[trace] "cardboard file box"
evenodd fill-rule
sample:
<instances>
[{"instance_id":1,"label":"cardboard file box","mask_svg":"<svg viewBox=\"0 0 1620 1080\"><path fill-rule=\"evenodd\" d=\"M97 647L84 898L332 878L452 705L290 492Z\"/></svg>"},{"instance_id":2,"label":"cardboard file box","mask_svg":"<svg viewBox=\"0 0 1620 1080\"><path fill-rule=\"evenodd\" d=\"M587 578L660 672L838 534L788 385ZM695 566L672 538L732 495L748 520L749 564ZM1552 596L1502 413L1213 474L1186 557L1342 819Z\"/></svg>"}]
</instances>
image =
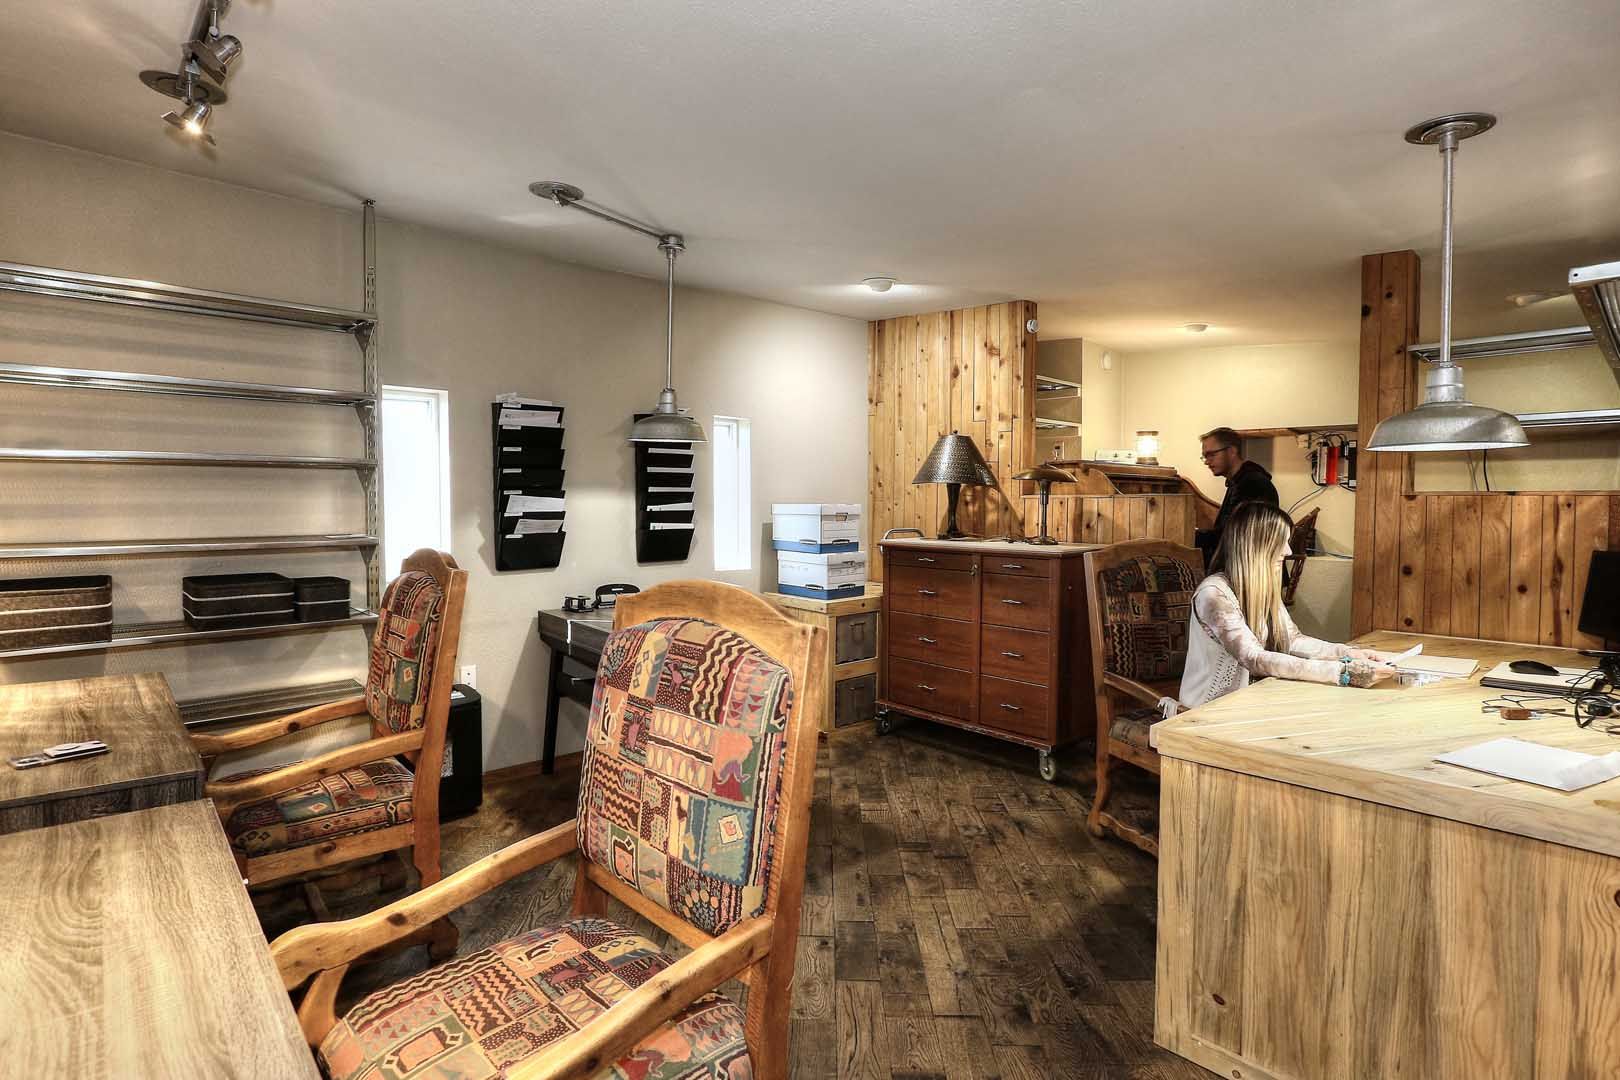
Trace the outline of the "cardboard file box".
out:
<instances>
[{"instance_id":1,"label":"cardboard file box","mask_svg":"<svg viewBox=\"0 0 1620 1080\"><path fill-rule=\"evenodd\" d=\"M867 554L861 551L813 553L783 550L778 553L778 590L786 594L817 599L837 599L864 595L867 572Z\"/></svg>"},{"instance_id":2,"label":"cardboard file box","mask_svg":"<svg viewBox=\"0 0 1620 1080\"><path fill-rule=\"evenodd\" d=\"M858 550L861 532L861 504L773 504L773 547L779 551L818 552L851 552Z\"/></svg>"}]
</instances>

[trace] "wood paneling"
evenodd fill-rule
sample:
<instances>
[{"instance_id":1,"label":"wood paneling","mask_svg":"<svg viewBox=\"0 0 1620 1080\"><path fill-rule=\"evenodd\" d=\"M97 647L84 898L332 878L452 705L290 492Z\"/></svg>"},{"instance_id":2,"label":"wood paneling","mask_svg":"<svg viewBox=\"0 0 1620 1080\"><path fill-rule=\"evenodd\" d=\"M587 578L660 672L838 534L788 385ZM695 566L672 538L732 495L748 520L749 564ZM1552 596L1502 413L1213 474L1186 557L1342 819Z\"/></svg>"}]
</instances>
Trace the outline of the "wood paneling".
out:
<instances>
[{"instance_id":1,"label":"wood paneling","mask_svg":"<svg viewBox=\"0 0 1620 1080\"><path fill-rule=\"evenodd\" d=\"M1078 543L1113 543L1137 539L1166 539L1185 546L1193 546L1195 510L1194 496L1187 494L1169 494L1090 496L1052 494L1048 511L1048 530L1059 541ZM1038 526L1037 496L1025 496L1025 513L1031 532Z\"/></svg>"},{"instance_id":2,"label":"wood paneling","mask_svg":"<svg viewBox=\"0 0 1620 1080\"><path fill-rule=\"evenodd\" d=\"M1599 643L1576 630L1591 551L1620 546L1620 494L1608 492L1483 493L1469 492L1412 493L1410 455L1367 452L1358 457L1352 619L1356 634L1382 630L1453 635L1559 646L1597 647ZM1380 420L1410 407L1417 397L1418 372L1406 349L1417 340L1419 264L1413 251L1369 255L1363 258L1359 422L1364 439Z\"/></svg>"},{"instance_id":3,"label":"wood paneling","mask_svg":"<svg viewBox=\"0 0 1620 1080\"><path fill-rule=\"evenodd\" d=\"M872 546L891 527L915 527L932 537L943 529L948 504L943 485L913 485L912 478L939 437L955 431L970 435L999 481L996 489L963 488L958 517L962 530L987 536L1024 535L1023 486L1009 478L1034 463L1034 403L1035 337L1024 329L1037 312L1033 301L1014 302L883 320L869 324L869 493L867 516ZM881 566L873 559L873 577L881 575Z\"/></svg>"}]
</instances>

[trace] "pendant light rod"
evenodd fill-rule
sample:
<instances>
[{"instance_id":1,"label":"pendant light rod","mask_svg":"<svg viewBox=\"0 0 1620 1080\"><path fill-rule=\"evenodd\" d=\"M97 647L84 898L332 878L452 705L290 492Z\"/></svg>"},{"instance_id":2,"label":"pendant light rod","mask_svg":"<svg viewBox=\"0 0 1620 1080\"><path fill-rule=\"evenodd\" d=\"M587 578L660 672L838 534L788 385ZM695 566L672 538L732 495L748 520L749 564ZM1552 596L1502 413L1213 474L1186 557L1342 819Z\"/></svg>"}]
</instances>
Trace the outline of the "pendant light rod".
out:
<instances>
[{"instance_id":1,"label":"pendant light rod","mask_svg":"<svg viewBox=\"0 0 1620 1080\"><path fill-rule=\"evenodd\" d=\"M660 241L660 247L666 242L672 242L680 249L684 249L683 237L677 233L650 225L585 199L582 189L577 186L557 181L540 181L529 184L529 191L536 196L552 202L561 207L570 207Z\"/></svg>"},{"instance_id":2,"label":"pendant light rod","mask_svg":"<svg viewBox=\"0 0 1620 1080\"><path fill-rule=\"evenodd\" d=\"M671 235L662 238L658 247L666 253L667 263L666 347L666 389L673 389L673 337L674 315L674 271L676 257L683 248L679 238Z\"/></svg>"},{"instance_id":3,"label":"pendant light rod","mask_svg":"<svg viewBox=\"0 0 1620 1080\"><path fill-rule=\"evenodd\" d=\"M1441 292L1441 348L1438 362L1443 365L1451 365L1453 276L1454 266L1453 239L1453 212L1455 163L1458 141L1455 133L1449 131L1440 139L1439 150L1443 165Z\"/></svg>"}]
</instances>

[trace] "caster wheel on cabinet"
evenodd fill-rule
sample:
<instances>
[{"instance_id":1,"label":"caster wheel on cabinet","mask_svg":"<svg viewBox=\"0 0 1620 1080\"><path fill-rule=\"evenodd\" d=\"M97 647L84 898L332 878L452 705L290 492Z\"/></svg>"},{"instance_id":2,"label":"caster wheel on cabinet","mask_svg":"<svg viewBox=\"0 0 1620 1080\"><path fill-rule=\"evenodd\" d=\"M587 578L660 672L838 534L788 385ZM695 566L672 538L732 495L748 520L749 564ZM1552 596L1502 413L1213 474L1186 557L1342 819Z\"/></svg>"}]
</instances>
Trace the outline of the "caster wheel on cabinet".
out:
<instances>
[{"instance_id":1,"label":"caster wheel on cabinet","mask_svg":"<svg viewBox=\"0 0 1620 1080\"><path fill-rule=\"evenodd\" d=\"M875 718L876 733L880 736L885 736L891 734L895 727L895 722L891 714L887 711L878 712Z\"/></svg>"},{"instance_id":2,"label":"caster wheel on cabinet","mask_svg":"<svg viewBox=\"0 0 1620 1080\"><path fill-rule=\"evenodd\" d=\"M1057 774L1057 768L1055 759L1049 751L1039 751L1039 774L1044 781L1051 782L1055 781Z\"/></svg>"}]
</instances>

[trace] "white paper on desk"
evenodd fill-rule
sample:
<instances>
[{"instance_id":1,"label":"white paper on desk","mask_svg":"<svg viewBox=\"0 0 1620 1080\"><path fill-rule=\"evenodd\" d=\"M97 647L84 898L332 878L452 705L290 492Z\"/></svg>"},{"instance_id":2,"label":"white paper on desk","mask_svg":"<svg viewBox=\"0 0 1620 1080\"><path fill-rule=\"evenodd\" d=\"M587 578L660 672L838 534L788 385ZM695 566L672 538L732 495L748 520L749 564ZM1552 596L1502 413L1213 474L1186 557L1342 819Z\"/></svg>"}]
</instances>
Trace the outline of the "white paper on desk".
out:
<instances>
[{"instance_id":1,"label":"white paper on desk","mask_svg":"<svg viewBox=\"0 0 1620 1080\"><path fill-rule=\"evenodd\" d=\"M1620 776L1620 751L1598 756L1512 738L1500 738L1435 757L1435 761L1564 791L1575 791Z\"/></svg>"},{"instance_id":2,"label":"white paper on desk","mask_svg":"<svg viewBox=\"0 0 1620 1080\"><path fill-rule=\"evenodd\" d=\"M1446 678L1468 678L1478 669L1478 661L1472 658L1425 655L1421 656L1402 657L1394 662L1394 666L1401 671L1414 672Z\"/></svg>"}]
</instances>

